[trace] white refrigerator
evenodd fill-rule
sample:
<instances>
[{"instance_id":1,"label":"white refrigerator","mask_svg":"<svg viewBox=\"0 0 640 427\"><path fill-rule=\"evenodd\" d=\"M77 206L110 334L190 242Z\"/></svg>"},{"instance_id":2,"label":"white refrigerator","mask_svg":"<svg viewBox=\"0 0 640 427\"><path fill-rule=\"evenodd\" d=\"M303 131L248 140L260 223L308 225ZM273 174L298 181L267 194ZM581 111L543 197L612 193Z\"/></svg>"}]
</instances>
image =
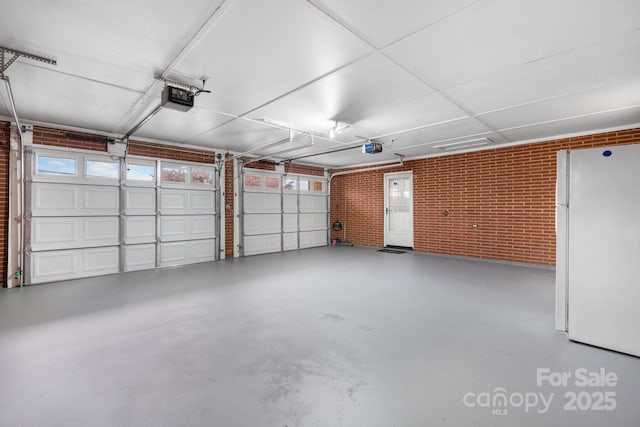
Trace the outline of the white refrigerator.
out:
<instances>
[{"instance_id":1,"label":"white refrigerator","mask_svg":"<svg viewBox=\"0 0 640 427\"><path fill-rule=\"evenodd\" d=\"M565 151L558 152L558 173L556 198L557 250L556 291L556 329L567 332L569 339L633 355L640 356L640 144Z\"/></svg>"}]
</instances>

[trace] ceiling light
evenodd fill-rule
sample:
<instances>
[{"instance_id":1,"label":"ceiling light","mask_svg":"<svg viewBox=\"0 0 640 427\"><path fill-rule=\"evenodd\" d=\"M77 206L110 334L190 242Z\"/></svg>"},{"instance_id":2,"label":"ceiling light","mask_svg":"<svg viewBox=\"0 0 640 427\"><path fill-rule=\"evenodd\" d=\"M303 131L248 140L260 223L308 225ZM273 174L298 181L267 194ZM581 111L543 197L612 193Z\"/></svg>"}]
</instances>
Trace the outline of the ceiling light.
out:
<instances>
[{"instance_id":1,"label":"ceiling light","mask_svg":"<svg viewBox=\"0 0 640 427\"><path fill-rule=\"evenodd\" d=\"M334 121L334 125L333 127L329 129L328 134L329 138L335 138L336 135L343 133L346 129L350 127L348 124L339 122L340 121Z\"/></svg>"},{"instance_id":2,"label":"ceiling light","mask_svg":"<svg viewBox=\"0 0 640 427\"><path fill-rule=\"evenodd\" d=\"M449 143L444 144L434 145L433 148L445 150L459 149L464 148L485 145L492 141L488 138L478 138L476 139L468 140Z\"/></svg>"},{"instance_id":3,"label":"ceiling light","mask_svg":"<svg viewBox=\"0 0 640 427\"><path fill-rule=\"evenodd\" d=\"M470 144L463 146L456 146L445 148L442 149L444 150L449 150L460 149L469 148L477 146L480 146L488 144L488 142L484 141L486 142L479 142Z\"/></svg>"}]
</instances>

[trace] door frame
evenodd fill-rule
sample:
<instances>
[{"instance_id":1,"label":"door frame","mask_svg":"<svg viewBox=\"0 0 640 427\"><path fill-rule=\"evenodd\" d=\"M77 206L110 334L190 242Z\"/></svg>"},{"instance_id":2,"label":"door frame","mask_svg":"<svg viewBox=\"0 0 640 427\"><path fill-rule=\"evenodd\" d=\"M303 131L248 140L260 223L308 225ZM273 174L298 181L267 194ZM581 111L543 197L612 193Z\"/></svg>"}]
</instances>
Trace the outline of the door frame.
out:
<instances>
[{"instance_id":1,"label":"door frame","mask_svg":"<svg viewBox=\"0 0 640 427\"><path fill-rule=\"evenodd\" d=\"M408 171L387 173L384 174L384 204L383 208L384 222L383 224L384 246L388 247L387 234L389 219L388 211L389 201L389 179L402 177L401 178L408 177L411 188L411 197L410 201L411 217L411 245L407 247L414 248L414 205L413 176L413 170Z\"/></svg>"}]
</instances>

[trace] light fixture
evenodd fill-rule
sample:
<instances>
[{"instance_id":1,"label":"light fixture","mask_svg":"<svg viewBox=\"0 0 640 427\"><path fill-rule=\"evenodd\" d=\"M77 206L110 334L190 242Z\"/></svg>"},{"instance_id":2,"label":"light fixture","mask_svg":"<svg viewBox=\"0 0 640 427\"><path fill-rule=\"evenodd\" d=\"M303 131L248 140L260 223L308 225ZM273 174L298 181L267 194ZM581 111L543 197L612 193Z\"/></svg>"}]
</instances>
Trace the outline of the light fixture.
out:
<instances>
[{"instance_id":1,"label":"light fixture","mask_svg":"<svg viewBox=\"0 0 640 427\"><path fill-rule=\"evenodd\" d=\"M328 137L330 138L334 138L339 134L343 133L346 129L350 127L351 126L345 123L342 123L336 120L333 127L329 129L328 133Z\"/></svg>"},{"instance_id":2,"label":"light fixture","mask_svg":"<svg viewBox=\"0 0 640 427\"><path fill-rule=\"evenodd\" d=\"M444 150L448 150L468 148L478 146L484 145L488 144L493 141L486 137L484 138L480 138L462 141L448 143L444 144L434 145L433 148Z\"/></svg>"}]
</instances>

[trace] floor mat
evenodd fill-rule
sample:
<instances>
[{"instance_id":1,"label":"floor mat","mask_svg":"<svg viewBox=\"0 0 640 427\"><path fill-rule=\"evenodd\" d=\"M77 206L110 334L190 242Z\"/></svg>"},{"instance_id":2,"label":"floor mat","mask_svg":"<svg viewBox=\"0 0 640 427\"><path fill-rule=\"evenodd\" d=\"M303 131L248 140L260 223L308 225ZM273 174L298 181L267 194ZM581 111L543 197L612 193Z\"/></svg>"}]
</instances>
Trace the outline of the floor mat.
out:
<instances>
[{"instance_id":1,"label":"floor mat","mask_svg":"<svg viewBox=\"0 0 640 427\"><path fill-rule=\"evenodd\" d=\"M398 250L385 248L383 249L378 250L378 252L390 253L395 254L403 254L407 252L405 251Z\"/></svg>"}]
</instances>

